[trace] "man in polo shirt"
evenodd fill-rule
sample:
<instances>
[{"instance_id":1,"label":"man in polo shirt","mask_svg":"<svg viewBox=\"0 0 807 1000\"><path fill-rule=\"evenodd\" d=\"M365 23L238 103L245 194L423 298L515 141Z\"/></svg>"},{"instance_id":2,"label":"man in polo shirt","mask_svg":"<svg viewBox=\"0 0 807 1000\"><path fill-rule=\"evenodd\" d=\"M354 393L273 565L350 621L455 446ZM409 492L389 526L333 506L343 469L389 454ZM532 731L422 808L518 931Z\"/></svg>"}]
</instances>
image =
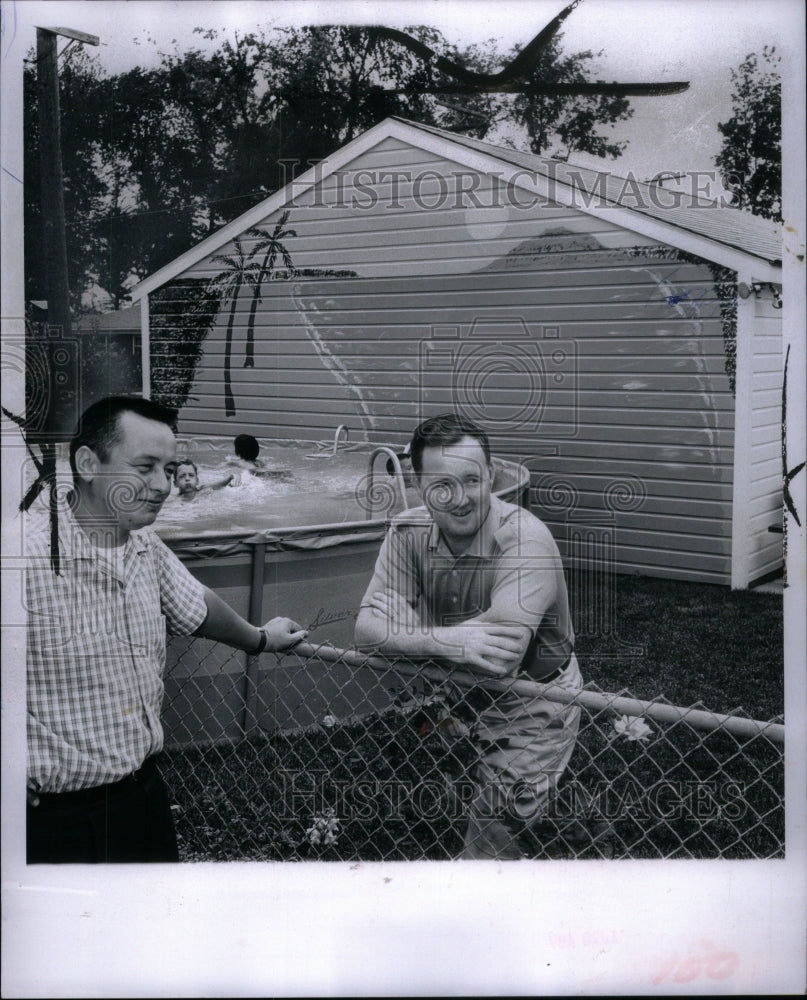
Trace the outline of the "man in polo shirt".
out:
<instances>
[{"instance_id":1,"label":"man in polo shirt","mask_svg":"<svg viewBox=\"0 0 807 1000\"><path fill-rule=\"evenodd\" d=\"M396 516L383 543L357 619L356 644L382 653L436 659L459 665L478 676L479 738L484 751L475 772L476 790L469 811L462 858L519 858L575 748L580 709L543 698L541 688L528 695L510 690L494 694L483 689L485 678L524 678L576 691L583 685L575 656L564 573L556 545L547 527L532 514L493 495L489 442L483 428L452 412L425 421L415 430L409 453L425 505Z\"/></svg>"},{"instance_id":2,"label":"man in polo shirt","mask_svg":"<svg viewBox=\"0 0 807 1000\"><path fill-rule=\"evenodd\" d=\"M49 524L28 525L26 585L28 620L27 715L28 743L27 862L130 862L178 860L177 845L167 791L154 762L163 745L161 721L166 633L203 636L255 654L293 645L307 634L288 618L274 618L261 628L250 624L195 579L149 528L169 494L176 465L175 411L138 397L108 397L86 409L69 449L74 488L59 510L59 559L54 561Z\"/></svg>"}]
</instances>

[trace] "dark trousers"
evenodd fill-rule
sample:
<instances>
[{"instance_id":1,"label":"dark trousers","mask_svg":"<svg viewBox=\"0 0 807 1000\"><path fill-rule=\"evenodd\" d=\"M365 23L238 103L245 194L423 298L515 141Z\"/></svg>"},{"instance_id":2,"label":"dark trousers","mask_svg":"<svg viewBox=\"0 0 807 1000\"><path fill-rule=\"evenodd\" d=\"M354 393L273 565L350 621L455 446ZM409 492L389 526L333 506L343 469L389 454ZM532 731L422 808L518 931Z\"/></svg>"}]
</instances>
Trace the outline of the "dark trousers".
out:
<instances>
[{"instance_id":1,"label":"dark trousers","mask_svg":"<svg viewBox=\"0 0 807 1000\"><path fill-rule=\"evenodd\" d=\"M116 783L74 792L35 795L27 807L27 863L178 862L177 842L167 789L152 758L138 772Z\"/></svg>"}]
</instances>

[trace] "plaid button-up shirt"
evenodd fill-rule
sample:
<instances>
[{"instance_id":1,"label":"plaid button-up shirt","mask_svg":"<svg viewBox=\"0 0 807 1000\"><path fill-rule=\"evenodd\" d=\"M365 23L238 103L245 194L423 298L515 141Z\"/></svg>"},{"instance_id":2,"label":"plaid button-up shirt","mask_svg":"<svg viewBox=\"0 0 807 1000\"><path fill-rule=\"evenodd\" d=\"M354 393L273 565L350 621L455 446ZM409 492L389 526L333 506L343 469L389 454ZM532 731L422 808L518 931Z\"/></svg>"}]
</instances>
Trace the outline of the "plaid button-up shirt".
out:
<instances>
[{"instance_id":1,"label":"plaid button-up shirt","mask_svg":"<svg viewBox=\"0 0 807 1000\"><path fill-rule=\"evenodd\" d=\"M163 735L160 716L163 699L166 631L182 635L193 633L207 617L204 589L160 539L146 528L131 533L122 548L98 549L90 541L65 506L59 512L60 529L61 575L56 576L50 563L49 525L28 522L26 586L28 621L27 678L28 787L41 792L71 791L116 781L137 769L148 756L162 749Z\"/></svg>"}]
</instances>

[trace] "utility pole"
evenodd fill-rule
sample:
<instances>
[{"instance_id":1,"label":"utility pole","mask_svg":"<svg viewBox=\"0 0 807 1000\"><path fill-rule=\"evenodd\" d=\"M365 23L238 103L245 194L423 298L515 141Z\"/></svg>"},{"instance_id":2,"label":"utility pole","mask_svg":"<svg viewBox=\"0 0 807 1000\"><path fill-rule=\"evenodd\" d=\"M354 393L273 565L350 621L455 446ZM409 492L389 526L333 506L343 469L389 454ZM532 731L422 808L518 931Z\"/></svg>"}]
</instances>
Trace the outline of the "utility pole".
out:
<instances>
[{"instance_id":1,"label":"utility pole","mask_svg":"<svg viewBox=\"0 0 807 1000\"><path fill-rule=\"evenodd\" d=\"M95 45L99 44L99 38L66 28L41 28L37 27L37 87L40 140L40 175L45 261L47 281L48 333L44 363L48 372L47 398L42 422L37 430L43 439L53 441L69 436L75 427L77 407L80 403L80 362L78 344L71 338L71 324L61 148L57 38L61 36Z\"/></svg>"}]
</instances>

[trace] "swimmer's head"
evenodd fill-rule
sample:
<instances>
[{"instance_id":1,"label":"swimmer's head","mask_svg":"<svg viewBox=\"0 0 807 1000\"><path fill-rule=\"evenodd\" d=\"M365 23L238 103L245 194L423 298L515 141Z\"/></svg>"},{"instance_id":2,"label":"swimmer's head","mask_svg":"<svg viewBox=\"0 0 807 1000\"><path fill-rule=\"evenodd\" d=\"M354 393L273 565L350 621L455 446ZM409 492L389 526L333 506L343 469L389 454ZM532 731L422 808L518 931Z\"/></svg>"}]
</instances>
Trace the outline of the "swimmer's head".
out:
<instances>
[{"instance_id":1,"label":"swimmer's head","mask_svg":"<svg viewBox=\"0 0 807 1000\"><path fill-rule=\"evenodd\" d=\"M255 461L258 456L260 448L258 442L254 436L247 434L240 434L234 438L234 448L236 456L242 460L251 461Z\"/></svg>"},{"instance_id":2,"label":"swimmer's head","mask_svg":"<svg viewBox=\"0 0 807 1000\"><path fill-rule=\"evenodd\" d=\"M195 493L198 488L198 470L196 464L190 460L182 460L177 464L174 476L176 486L180 495Z\"/></svg>"}]
</instances>

